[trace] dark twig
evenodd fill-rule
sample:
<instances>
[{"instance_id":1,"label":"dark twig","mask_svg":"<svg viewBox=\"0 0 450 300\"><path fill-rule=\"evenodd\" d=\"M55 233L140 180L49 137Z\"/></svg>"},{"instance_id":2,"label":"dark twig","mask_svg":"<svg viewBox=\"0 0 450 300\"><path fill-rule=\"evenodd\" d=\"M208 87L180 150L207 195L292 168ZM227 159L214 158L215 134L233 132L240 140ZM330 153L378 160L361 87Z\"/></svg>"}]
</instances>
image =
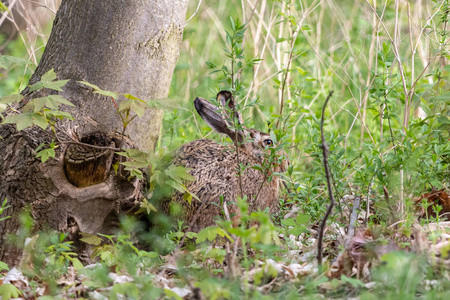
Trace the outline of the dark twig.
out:
<instances>
[{"instance_id":1,"label":"dark twig","mask_svg":"<svg viewBox=\"0 0 450 300\"><path fill-rule=\"evenodd\" d=\"M335 192L337 195L338 199L342 199L343 198L341 194L340 194L338 189L336 185L336 181L334 180L333 176L331 176L332 182L332 184L334 188ZM341 205L340 201L337 201L338 208L342 219L344 218L342 205Z\"/></svg>"},{"instance_id":2,"label":"dark twig","mask_svg":"<svg viewBox=\"0 0 450 300\"><path fill-rule=\"evenodd\" d=\"M319 230L318 245L318 252L317 256L319 267L322 263L323 238L326 222L328 218L332 211L335 202L332 189L331 182L331 177L329 168L328 163L328 154L329 150L324 137L324 133L323 129L324 123L324 117L326 106L332 95L334 91L331 91L327 97L322 109L321 126L321 134L323 158L324 167L326 176L327 186L330 202L324 217L321 222Z\"/></svg>"},{"instance_id":3,"label":"dark twig","mask_svg":"<svg viewBox=\"0 0 450 300\"><path fill-rule=\"evenodd\" d=\"M77 141L71 136L63 130L58 128L58 130L64 134L66 136L72 140L69 141L65 140L61 140L56 133L56 131L54 131L54 134L57 140L60 144L74 144L83 146L95 149L104 150L121 151L121 149L113 147L93 145Z\"/></svg>"},{"instance_id":4,"label":"dark twig","mask_svg":"<svg viewBox=\"0 0 450 300\"><path fill-rule=\"evenodd\" d=\"M102 150L108 150L117 151L121 151L121 149L113 147L104 146L100 146L88 144L87 143L79 142L75 140L71 140L73 141L60 141L61 144L74 144L84 146L90 148Z\"/></svg>"}]
</instances>

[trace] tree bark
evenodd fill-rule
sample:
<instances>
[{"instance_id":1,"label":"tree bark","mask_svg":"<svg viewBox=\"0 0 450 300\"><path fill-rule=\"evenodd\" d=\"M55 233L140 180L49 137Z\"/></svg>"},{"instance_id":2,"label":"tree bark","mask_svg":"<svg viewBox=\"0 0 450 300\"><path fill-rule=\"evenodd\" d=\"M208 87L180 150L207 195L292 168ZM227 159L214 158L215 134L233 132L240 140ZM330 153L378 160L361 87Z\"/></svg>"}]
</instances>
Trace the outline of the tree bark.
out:
<instances>
[{"instance_id":1,"label":"tree bark","mask_svg":"<svg viewBox=\"0 0 450 300\"><path fill-rule=\"evenodd\" d=\"M54 21L52 32L40 63L30 81L30 85L37 81L50 69L54 69L58 79L71 79L63 89L62 95L76 106L63 109L72 114L76 121L62 121L57 126L75 139L82 139L95 131L113 136L115 132L122 133L122 123L111 98L92 93L91 89L77 81L86 81L106 90L122 93L129 93L144 100L167 98L174 67L178 57L188 0L101 1L63 0ZM20 258L20 250L7 243L7 235L17 232L19 225L18 216L22 208L29 205L38 230L46 223L55 229L68 232L72 240L77 240L80 232L94 233L111 231L123 209L136 199L138 183L122 179L112 171L107 174L105 181L86 187L76 187L67 180L64 168L65 144L60 145L54 158L42 164L35 156L35 148L43 142L49 142L55 137L49 132L34 127L18 132L13 125L0 125L0 132L0 184L0 201L6 198L11 206L1 217L9 214L13 217L0 223L0 260L16 265ZM136 148L150 151L154 149L160 129L162 115L160 111L147 109L142 119L136 118L127 128L126 134ZM29 100L43 93L29 93L27 89L22 92Z\"/></svg>"}]
</instances>

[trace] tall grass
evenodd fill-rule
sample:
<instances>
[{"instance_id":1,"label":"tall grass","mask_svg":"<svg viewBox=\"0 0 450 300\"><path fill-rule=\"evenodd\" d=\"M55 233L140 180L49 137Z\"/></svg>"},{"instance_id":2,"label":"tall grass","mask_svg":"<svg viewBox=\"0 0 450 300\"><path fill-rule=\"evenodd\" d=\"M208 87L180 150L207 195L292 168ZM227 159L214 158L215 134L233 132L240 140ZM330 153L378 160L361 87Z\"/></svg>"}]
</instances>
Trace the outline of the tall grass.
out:
<instances>
[{"instance_id":1,"label":"tall grass","mask_svg":"<svg viewBox=\"0 0 450 300\"><path fill-rule=\"evenodd\" d=\"M243 113L258 129L267 130L265 122L275 120L281 114L288 116L289 156L302 175L296 175L299 181L309 180L310 176L320 176L320 157L316 155L318 149L316 130L322 104L329 91L335 90L327 116L326 130L336 156L334 162L338 193L370 193L375 182L383 198L383 186L399 200L411 199L411 194L419 194L430 186L425 180L415 185L411 183L420 172L418 163L412 169L405 166L408 158L404 147L427 147L424 139L431 143L440 143L415 129L427 113L432 120L446 113L445 97L438 98L448 86L448 69L443 69L448 60L448 1L292 1L231 1L202 2L197 10L198 2L192 3L187 16L194 15L187 24L179 61L172 80L171 95L185 100L188 111L176 111L177 123L172 122L174 114L166 114L164 133L171 129L171 140L182 142L207 135L211 132L205 124L197 120L192 108L192 100L198 96L211 98L219 88L228 88L221 80L220 73L208 74L207 60L217 65L227 65L223 49L225 45L225 31L230 29L230 18L238 18L247 24L244 41L246 59L257 58L262 59L261 63L241 72L241 80L247 88L246 93L240 100L246 104L249 99L260 98L260 105ZM449 134L430 121L427 129L440 131L440 141ZM404 201L389 204L401 213L405 206ZM399 153L405 155L394 163L388 155ZM396 164L393 170L387 170L382 164ZM164 134L161 145L168 145L168 137ZM417 152L415 159L421 160Z\"/></svg>"}]
</instances>

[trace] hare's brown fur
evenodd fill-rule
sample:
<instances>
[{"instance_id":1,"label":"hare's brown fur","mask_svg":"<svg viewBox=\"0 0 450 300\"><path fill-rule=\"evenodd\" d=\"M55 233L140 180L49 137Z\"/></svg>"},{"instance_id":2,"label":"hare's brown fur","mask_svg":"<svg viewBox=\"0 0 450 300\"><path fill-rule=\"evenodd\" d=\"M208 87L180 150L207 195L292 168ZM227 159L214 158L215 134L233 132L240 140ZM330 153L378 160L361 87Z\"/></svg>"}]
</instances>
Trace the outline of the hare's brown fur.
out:
<instances>
[{"instance_id":1,"label":"hare's brown fur","mask_svg":"<svg viewBox=\"0 0 450 300\"><path fill-rule=\"evenodd\" d=\"M265 155L263 151L267 151L262 143L271 137L267 134L253 129L249 129L240 134L245 135L247 140L237 144L225 146L208 139L195 140L180 147L174 160L174 164L183 166L190 169L190 173L197 181L186 182L187 188L201 200L192 199L192 204L188 204L181 193L175 194L172 200L183 206L181 215L187 227L197 213L196 220L189 230L197 232L206 227L214 224L215 216L220 216L223 208L220 204L221 195L227 206L230 214L237 213L236 201L241 189L239 179L237 175L237 153L235 145L239 145L239 161L246 167L241 177L243 194L247 196L250 211L254 211L268 207L270 213L276 213L278 209L278 195L280 179L275 176L268 182L268 175L251 167L255 165L263 165ZM197 110L204 120L217 131L228 134L232 139L238 135L229 133L227 129L218 129L208 121L208 116L204 116L199 110L196 103ZM279 172L284 167L281 165L273 167L271 171ZM213 114L210 110L207 114Z\"/></svg>"}]
</instances>

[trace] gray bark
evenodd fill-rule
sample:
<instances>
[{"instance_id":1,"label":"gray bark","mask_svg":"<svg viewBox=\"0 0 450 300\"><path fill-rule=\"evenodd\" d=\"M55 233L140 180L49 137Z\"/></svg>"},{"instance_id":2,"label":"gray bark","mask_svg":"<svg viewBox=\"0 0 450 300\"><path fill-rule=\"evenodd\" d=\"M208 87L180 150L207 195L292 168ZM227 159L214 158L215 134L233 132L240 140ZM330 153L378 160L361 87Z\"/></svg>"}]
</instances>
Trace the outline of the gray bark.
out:
<instances>
[{"instance_id":1,"label":"gray bark","mask_svg":"<svg viewBox=\"0 0 450 300\"><path fill-rule=\"evenodd\" d=\"M81 80L90 82L105 90L132 94L144 100L158 99L167 97L174 68L178 57L188 0L171 0L123 1L117 0L101 1L63 0L56 16L50 38L40 63L29 83L37 82L44 73L53 68L59 79L71 79L63 89L62 95L74 104L76 108L65 108L74 116L75 121L63 121L58 126L74 137L83 137L94 131L109 133L122 132L122 123L110 98L95 94L87 87L77 82ZM56 158L44 163L35 158L34 150L41 142L49 142L53 138L49 132L34 128L18 132L12 125L0 125L0 134L3 138L0 142L0 201L6 198L12 207L4 213L13 217L0 223L0 260L16 265L20 258L20 250L7 243L7 235L16 233L19 225L17 217L23 207L29 205L38 229L48 223L52 228L70 233L73 240L78 238L80 232L109 232L117 222L117 217L136 197L138 183L128 182L110 172L104 182L88 187L78 188L68 182L63 169L65 144L58 149ZM157 140L163 114L156 110L147 110L143 118L133 120L126 132L134 146L142 150L153 150ZM26 90L22 93L29 98L37 97Z\"/></svg>"},{"instance_id":2,"label":"gray bark","mask_svg":"<svg viewBox=\"0 0 450 300\"><path fill-rule=\"evenodd\" d=\"M76 109L70 111L77 121L71 123L72 127L77 126L77 135L82 136L95 130L107 132L117 131L121 133L122 124L111 99L100 95L93 95L88 87L76 82L82 80L95 84L103 89L121 93L129 93L144 100L163 98L167 97L181 42L187 4L187 0L159 1L155 0L139 1L89 1L73 0L63 2L54 21L54 27L45 52L37 69L30 81L30 85L41 78L43 74L53 68L60 79L74 79L64 88L64 95L76 105ZM142 120L132 123L129 132L130 137L138 148L152 150L157 140L162 116L161 111L149 110Z\"/></svg>"}]
</instances>

